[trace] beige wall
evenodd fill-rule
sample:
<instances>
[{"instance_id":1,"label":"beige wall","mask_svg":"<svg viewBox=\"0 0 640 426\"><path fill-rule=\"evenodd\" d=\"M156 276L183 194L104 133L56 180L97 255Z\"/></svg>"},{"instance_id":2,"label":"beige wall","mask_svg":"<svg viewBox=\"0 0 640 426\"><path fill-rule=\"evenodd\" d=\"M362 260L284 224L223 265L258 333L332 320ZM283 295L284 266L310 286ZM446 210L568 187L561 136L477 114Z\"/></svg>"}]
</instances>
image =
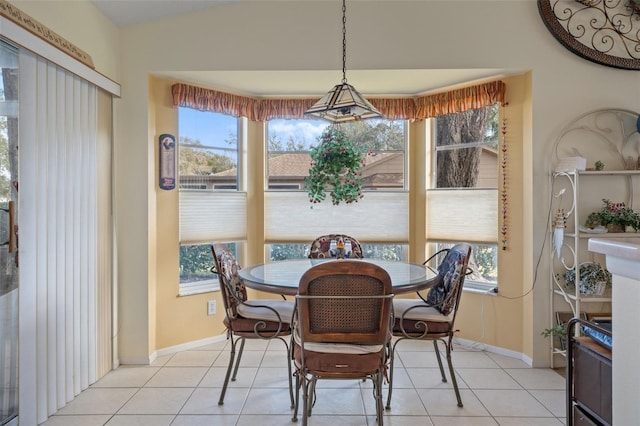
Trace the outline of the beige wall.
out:
<instances>
[{"instance_id":1,"label":"beige wall","mask_svg":"<svg viewBox=\"0 0 640 426\"><path fill-rule=\"evenodd\" d=\"M45 25L50 29L71 42L91 56L96 70L107 77L115 81L120 81L119 42L120 38L118 28L107 18L98 11L91 3L83 0L79 1L19 0L8 0L25 13Z\"/></svg>"},{"instance_id":2,"label":"beige wall","mask_svg":"<svg viewBox=\"0 0 640 426\"><path fill-rule=\"evenodd\" d=\"M155 350L223 334L224 330L222 323L224 312L219 292L182 297L178 297L179 269L179 227L178 190L160 190L157 173L154 179L154 192L156 196L157 211L156 236L156 253L157 275L155 282L155 304L156 311L155 320ZM154 157L158 160L159 150L158 138L160 134L168 133L178 137L178 120L177 109L172 106L171 89L172 82L164 79L150 78L150 85L155 113ZM207 300L216 300L218 309L216 316L207 316Z\"/></svg>"},{"instance_id":3,"label":"beige wall","mask_svg":"<svg viewBox=\"0 0 640 426\"><path fill-rule=\"evenodd\" d=\"M501 262L501 287L504 297L492 298L464 293L463 305L470 315L459 323L466 337L523 353L537 365L548 363L548 342L539 334L549 320L548 256L541 252L546 235L546 220L549 198L548 178L553 140L564 124L583 112L609 107L637 110L640 97L640 74L593 64L567 51L551 36L540 19L535 1L393 1L352 2L349 7L351 34L362 34L349 40L349 69L503 68L517 73L529 70L528 83L511 94L509 110L526 131L513 137L509 155L522 157L521 169L510 169L510 240ZM163 124L154 119L149 107L149 74L166 71L223 70L340 70L339 46L328 44L324 37L313 37L324 27L337 27L335 4L324 1L287 2L275 1L237 2L171 20L135 25L121 29L117 35L90 6L77 1L24 2L24 10L88 51L101 72L115 75L122 85L123 98L116 103L115 186L118 223L121 305L119 336L121 359L142 361L159 348L192 338L163 335L166 325L158 326L168 309L160 300L172 273L165 276L162 234L157 232L165 220L158 212L166 194L156 193L155 138ZM203 314L197 321L218 321ZM157 315L149 314L157 302ZM158 338L150 338L157 325ZM537 275L533 269L541 257ZM421 219L413 215L412 224Z\"/></svg>"}]
</instances>

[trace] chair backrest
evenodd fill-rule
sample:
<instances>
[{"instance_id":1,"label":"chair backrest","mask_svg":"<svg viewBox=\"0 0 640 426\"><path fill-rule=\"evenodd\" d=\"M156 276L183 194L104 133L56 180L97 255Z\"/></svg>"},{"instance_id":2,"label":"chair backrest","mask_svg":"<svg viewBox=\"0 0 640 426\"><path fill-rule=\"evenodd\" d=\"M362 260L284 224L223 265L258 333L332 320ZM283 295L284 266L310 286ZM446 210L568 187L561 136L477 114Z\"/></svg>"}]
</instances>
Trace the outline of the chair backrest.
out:
<instances>
[{"instance_id":1,"label":"chair backrest","mask_svg":"<svg viewBox=\"0 0 640 426\"><path fill-rule=\"evenodd\" d=\"M462 288L467 271L468 264L471 253L471 246L466 243L459 243L448 249L443 261L437 266L438 274L440 278L439 283L430 290L425 301L439 310L443 315L448 315L456 310L462 293Z\"/></svg>"},{"instance_id":2,"label":"chair backrest","mask_svg":"<svg viewBox=\"0 0 640 426\"><path fill-rule=\"evenodd\" d=\"M342 239L345 243L347 240L351 241L352 251L350 258L363 258L363 254L361 245L357 240L350 236L345 234L328 234L319 237L314 240L311 245L310 252L308 256L310 258L331 258L332 256L329 252L331 240L335 240Z\"/></svg>"},{"instance_id":3,"label":"chair backrest","mask_svg":"<svg viewBox=\"0 0 640 426\"><path fill-rule=\"evenodd\" d=\"M342 343L350 343L372 345L386 343L389 337L389 329L391 321L392 289L390 276L383 268L367 262L352 260L337 260L319 264L309 269L301 278L299 286L299 293L296 297L298 309L300 338L305 342Z\"/></svg>"},{"instance_id":4,"label":"chair backrest","mask_svg":"<svg viewBox=\"0 0 640 426\"><path fill-rule=\"evenodd\" d=\"M247 293L246 288L238 275L238 271L240 266L231 252L225 244L212 244L211 247L215 268L213 272L217 273L220 285L224 307L228 317L232 319L237 317L237 306L241 303L247 300Z\"/></svg>"}]
</instances>

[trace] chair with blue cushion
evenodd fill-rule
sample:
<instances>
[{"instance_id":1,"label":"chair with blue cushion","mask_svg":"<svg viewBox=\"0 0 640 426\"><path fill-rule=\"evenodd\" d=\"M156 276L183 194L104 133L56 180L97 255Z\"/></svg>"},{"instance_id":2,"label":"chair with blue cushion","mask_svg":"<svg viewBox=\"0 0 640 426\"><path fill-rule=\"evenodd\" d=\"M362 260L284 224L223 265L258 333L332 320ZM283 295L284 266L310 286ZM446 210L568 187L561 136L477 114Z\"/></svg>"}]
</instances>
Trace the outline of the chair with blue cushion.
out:
<instances>
[{"instance_id":1,"label":"chair with blue cushion","mask_svg":"<svg viewBox=\"0 0 640 426\"><path fill-rule=\"evenodd\" d=\"M425 266L440 255L445 254L444 258L435 271L438 273L436 285L431 288L425 298L418 292L419 299L394 299L393 303L395 319L393 334L396 338L392 348L390 364L389 389L386 408L390 410L393 382L393 367L396 347L398 343L406 339L432 341L440 370L443 383L447 381L438 345L439 340L444 343L446 350L446 357L452 384L454 388L458 407L463 406L451 358L452 344L455 331L454 325L460 302L465 276L469 274L468 265L471 254L471 246L466 243L459 243L450 248L439 251L424 262Z\"/></svg>"}]
</instances>

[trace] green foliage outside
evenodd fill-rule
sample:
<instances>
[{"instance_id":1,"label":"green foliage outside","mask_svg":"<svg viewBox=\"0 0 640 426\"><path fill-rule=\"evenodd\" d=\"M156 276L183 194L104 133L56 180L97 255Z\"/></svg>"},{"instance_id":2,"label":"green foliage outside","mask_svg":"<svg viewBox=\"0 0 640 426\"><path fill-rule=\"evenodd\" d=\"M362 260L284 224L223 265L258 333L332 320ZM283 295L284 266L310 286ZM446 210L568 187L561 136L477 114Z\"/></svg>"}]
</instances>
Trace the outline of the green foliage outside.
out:
<instances>
[{"instance_id":1,"label":"green foliage outside","mask_svg":"<svg viewBox=\"0 0 640 426\"><path fill-rule=\"evenodd\" d=\"M274 244L270 245L270 261L277 261L293 259L302 259L307 258L310 249L311 241L307 244ZM363 254L364 258L372 258L393 261L398 261L403 260L403 245L383 244L362 244Z\"/></svg>"},{"instance_id":2,"label":"green foliage outside","mask_svg":"<svg viewBox=\"0 0 640 426\"><path fill-rule=\"evenodd\" d=\"M10 191L10 182L11 176L9 156L9 147L7 129L7 116L0 116L0 176L3 176L0 180L0 201L9 201L11 196Z\"/></svg>"},{"instance_id":3,"label":"green foliage outside","mask_svg":"<svg viewBox=\"0 0 640 426\"><path fill-rule=\"evenodd\" d=\"M497 280L497 265L496 258L497 260L496 246L488 245L474 245L472 254L473 258L473 263L472 268L474 272L469 279L477 281L496 282Z\"/></svg>"},{"instance_id":4,"label":"green foliage outside","mask_svg":"<svg viewBox=\"0 0 640 426\"><path fill-rule=\"evenodd\" d=\"M235 163L230 157L212 152L212 149L203 146L199 140L194 140L187 137L180 137L179 158L178 166L180 175L210 175L237 167ZM234 156L237 151L234 147Z\"/></svg>"},{"instance_id":5,"label":"green foliage outside","mask_svg":"<svg viewBox=\"0 0 640 426\"><path fill-rule=\"evenodd\" d=\"M211 270L214 265L213 255L211 249L211 244L202 244L198 245L180 245L180 283L193 282L216 279L217 277ZM227 243L227 246L233 255L237 257L237 248L235 243Z\"/></svg>"}]
</instances>

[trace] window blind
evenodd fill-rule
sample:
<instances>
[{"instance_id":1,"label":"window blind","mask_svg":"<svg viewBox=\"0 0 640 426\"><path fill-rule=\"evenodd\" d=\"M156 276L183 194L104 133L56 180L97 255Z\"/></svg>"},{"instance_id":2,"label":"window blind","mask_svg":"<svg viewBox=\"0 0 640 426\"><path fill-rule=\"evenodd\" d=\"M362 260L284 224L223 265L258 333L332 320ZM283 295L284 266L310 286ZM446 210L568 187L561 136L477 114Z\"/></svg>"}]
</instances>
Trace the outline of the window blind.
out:
<instances>
[{"instance_id":1,"label":"window blind","mask_svg":"<svg viewBox=\"0 0 640 426\"><path fill-rule=\"evenodd\" d=\"M180 214L180 244L188 244L205 243L218 240L223 241L239 241L246 240L247 226L247 211L246 207L247 199L246 192L230 191L199 191L181 190L179 194Z\"/></svg>"},{"instance_id":2,"label":"window blind","mask_svg":"<svg viewBox=\"0 0 640 426\"><path fill-rule=\"evenodd\" d=\"M481 243L496 243L498 232L498 189L473 189L447 189L427 190L426 205L427 216L426 237L428 241L463 241Z\"/></svg>"},{"instance_id":3,"label":"window blind","mask_svg":"<svg viewBox=\"0 0 640 426\"><path fill-rule=\"evenodd\" d=\"M407 192L395 191L385 191L366 192L364 198L355 203L333 206L329 199L315 205L310 203L306 192L284 192L270 191L265 194L265 238L267 242L292 241L311 241L319 235L334 233L344 233L365 241L408 243L409 236L408 215L409 198Z\"/></svg>"}]
</instances>

